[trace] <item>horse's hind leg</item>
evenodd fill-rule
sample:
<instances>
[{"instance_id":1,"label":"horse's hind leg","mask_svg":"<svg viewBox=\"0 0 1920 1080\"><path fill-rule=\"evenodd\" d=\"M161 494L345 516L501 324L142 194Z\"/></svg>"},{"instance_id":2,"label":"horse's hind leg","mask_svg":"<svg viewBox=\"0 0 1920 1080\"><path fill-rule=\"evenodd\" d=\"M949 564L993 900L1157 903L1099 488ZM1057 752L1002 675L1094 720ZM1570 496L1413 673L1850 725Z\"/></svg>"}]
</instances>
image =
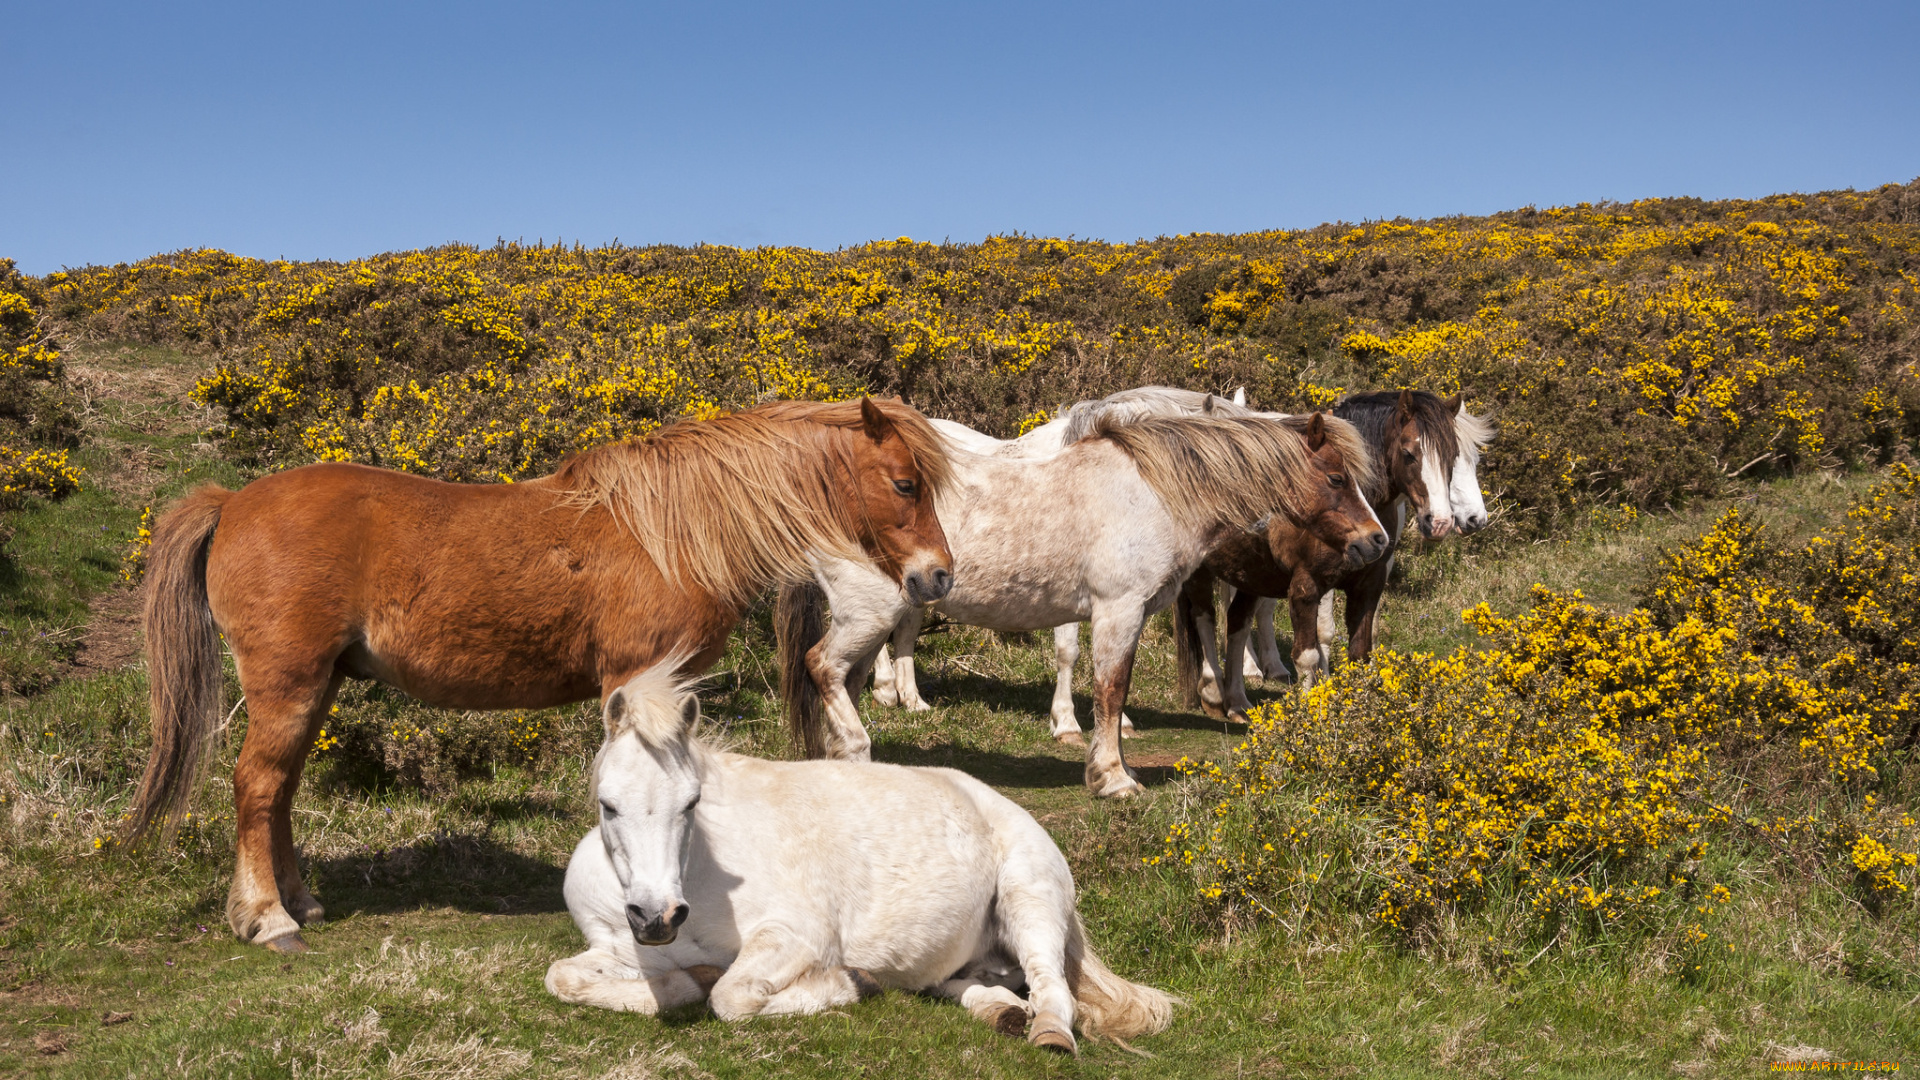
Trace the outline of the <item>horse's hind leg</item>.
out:
<instances>
[{"instance_id":1,"label":"horse's hind leg","mask_svg":"<svg viewBox=\"0 0 1920 1080\"><path fill-rule=\"evenodd\" d=\"M962 972L938 986L933 992L957 1002L973 1016L1002 1034L1016 1037L1025 1036L1031 1017L1029 1003L1007 985L1005 980L982 977L987 973L970 970Z\"/></svg>"},{"instance_id":2,"label":"horse's hind leg","mask_svg":"<svg viewBox=\"0 0 1920 1080\"><path fill-rule=\"evenodd\" d=\"M1072 1030L1075 1017L1075 1002L1067 971L1067 942L1073 916L1072 882L1059 880L1066 868L1049 869L1046 858L1027 860L1014 855L1001 870L997 900L1001 942L1023 970L1028 988L1027 1011L1033 1020L1026 1036L1029 1042L1049 1049L1071 1053L1077 1050ZM1059 862L1057 852L1048 852L1054 863Z\"/></svg>"},{"instance_id":3,"label":"horse's hind leg","mask_svg":"<svg viewBox=\"0 0 1920 1080\"><path fill-rule=\"evenodd\" d=\"M303 951L306 947L298 932L301 924L319 922L324 912L302 882L291 832L291 806L312 741L338 689L341 677L331 671L331 664L306 676L275 670L260 658L242 657L249 727L234 774L236 846L235 875L226 907L230 927L241 939L280 951Z\"/></svg>"}]
</instances>

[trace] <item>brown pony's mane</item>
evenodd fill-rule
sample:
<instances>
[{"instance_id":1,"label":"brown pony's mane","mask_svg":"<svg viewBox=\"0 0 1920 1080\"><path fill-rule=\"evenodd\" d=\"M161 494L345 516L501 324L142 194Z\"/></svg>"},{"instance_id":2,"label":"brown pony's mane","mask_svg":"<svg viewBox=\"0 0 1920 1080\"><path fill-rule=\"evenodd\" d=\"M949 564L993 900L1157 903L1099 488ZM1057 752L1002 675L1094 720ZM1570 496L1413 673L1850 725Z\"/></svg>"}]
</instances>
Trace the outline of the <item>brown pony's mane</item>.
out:
<instances>
[{"instance_id":1,"label":"brown pony's mane","mask_svg":"<svg viewBox=\"0 0 1920 1080\"><path fill-rule=\"evenodd\" d=\"M669 578L683 575L729 603L744 604L770 583L803 578L809 573L808 553L863 560L851 438L865 438L860 400L838 402L777 401L703 421L681 421L643 438L604 445L569 458L553 475L566 504L583 509L606 507ZM919 412L893 399L872 399L905 443L930 493L936 495L951 479L944 441Z\"/></svg>"},{"instance_id":2,"label":"brown pony's mane","mask_svg":"<svg viewBox=\"0 0 1920 1080\"><path fill-rule=\"evenodd\" d=\"M1305 433L1312 416L1290 416L1283 419L1216 416L1151 417L1127 420L1103 415L1094 421L1093 437L1110 440L1129 454L1144 479L1154 490L1173 517L1196 531L1220 523L1251 524L1277 510L1294 517L1312 513L1307 476L1310 471ZM1371 453L1351 424L1327 414L1324 418L1325 436L1341 454L1351 479L1363 492L1376 482Z\"/></svg>"}]
</instances>

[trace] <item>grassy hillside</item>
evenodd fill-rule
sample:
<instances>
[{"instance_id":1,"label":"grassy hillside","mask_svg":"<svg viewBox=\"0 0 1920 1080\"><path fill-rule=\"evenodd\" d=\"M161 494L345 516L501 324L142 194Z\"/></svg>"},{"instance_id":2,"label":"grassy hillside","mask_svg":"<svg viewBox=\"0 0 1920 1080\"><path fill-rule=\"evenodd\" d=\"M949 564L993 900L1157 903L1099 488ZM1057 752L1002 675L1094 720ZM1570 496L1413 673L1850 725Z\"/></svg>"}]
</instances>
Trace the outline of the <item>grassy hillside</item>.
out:
<instances>
[{"instance_id":1,"label":"grassy hillside","mask_svg":"<svg viewBox=\"0 0 1920 1080\"><path fill-rule=\"evenodd\" d=\"M1912 745L1920 504L1903 461L1915 436L1916 186L1739 203L1664 202L1125 245L1005 237L976 247L893 243L842 251L436 249L337 265L263 263L203 251L6 283L15 412L0 411L0 446L72 473L17 496L0 572L0 1073L11 1075L619 1076L872 1075L1748 1075L1772 1059L1900 1060L1920 1039ZM658 1020L560 1006L539 984L547 963L578 948L558 890L566 852L590 823L583 775L600 730L592 709L449 715L369 685L348 689L308 772L294 816L306 870L331 919L292 960L235 944L220 913L233 860L227 781L248 719L242 707L172 849L130 855L112 839L146 750L145 682L132 623L142 511L206 478L230 483L318 457L348 457L465 480L538 473L569 449L770 394L904 393L924 407L1007 434L1059 402L1144 381L1251 390L1257 403L1301 407L1349 390L1404 384L1464 389L1503 424L1485 470L1500 528L1407 553L1387 605L1381 657L1302 700L1273 684L1252 735L1179 708L1164 621L1150 623L1130 707L1147 800L1098 806L1085 798L1078 755L1047 739L1050 648L955 626L929 633L920 653L928 715L864 705L879 760L964 767L1032 809L1069 854L1095 941L1118 970L1189 999L1150 1062L1105 1045L1065 1062L989 1033L951 1005L893 994L823 1017L727 1026L696 1009ZM767 612L755 610L701 694L710 725L738 750L784 755Z\"/></svg>"}]
</instances>

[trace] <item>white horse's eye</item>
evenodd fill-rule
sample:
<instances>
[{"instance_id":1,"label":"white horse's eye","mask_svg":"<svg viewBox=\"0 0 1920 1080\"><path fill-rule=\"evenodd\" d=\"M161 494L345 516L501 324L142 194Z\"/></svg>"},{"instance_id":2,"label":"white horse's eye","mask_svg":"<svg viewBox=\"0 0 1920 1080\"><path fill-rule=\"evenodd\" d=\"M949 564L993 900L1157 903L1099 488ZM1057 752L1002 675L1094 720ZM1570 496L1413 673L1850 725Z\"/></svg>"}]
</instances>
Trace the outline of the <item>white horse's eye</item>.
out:
<instances>
[{"instance_id":1,"label":"white horse's eye","mask_svg":"<svg viewBox=\"0 0 1920 1080\"><path fill-rule=\"evenodd\" d=\"M619 816L616 809L606 801L601 801L600 807L604 815L610 818Z\"/></svg>"},{"instance_id":2,"label":"white horse's eye","mask_svg":"<svg viewBox=\"0 0 1920 1080\"><path fill-rule=\"evenodd\" d=\"M688 804L687 804L685 812L692 812L698 805L700 801L700 796L696 794Z\"/></svg>"}]
</instances>

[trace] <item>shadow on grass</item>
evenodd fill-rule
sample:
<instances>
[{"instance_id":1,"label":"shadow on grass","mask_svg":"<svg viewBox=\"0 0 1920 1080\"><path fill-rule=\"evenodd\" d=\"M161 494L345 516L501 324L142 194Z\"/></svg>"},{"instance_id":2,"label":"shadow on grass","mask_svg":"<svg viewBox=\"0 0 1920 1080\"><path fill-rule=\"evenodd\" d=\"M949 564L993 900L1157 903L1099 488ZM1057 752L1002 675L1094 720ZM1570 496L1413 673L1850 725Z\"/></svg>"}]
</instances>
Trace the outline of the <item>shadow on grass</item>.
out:
<instances>
[{"instance_id":1,"label":"shadow on grass","mask_svg":"<svg viewBox=\"0 0 1920 1080\"><path fill-rule=\"evenodd\" d=\"M924 679L921 686L923 696L932 703L975 702L1002 711L1029 712L1043 724L1051 712L1052 687L1012 683L962 672L947 671L937 677ZM1236 733L1240 726L1228 726L1196 709L1191 712L1170 712L1143 705L1131 699L1123 709L1138 730L1168 729ZM1092 727L1093 705L1089 695L1076 692L1073 696L1076 715L1085 729ZM1250 695L1258 695L1259 691L1250 687Z\"/></svg>"},{"instance_id":2,"label":"shadow on grass","mask_svg":"<svg viewBox=\"0 0 1920 1080\"><path fill-rule=\"evenodd\" d=\"M541 913L566 911L563 893L564 868L519 854L484 836L441 832L392 849L370 849L339 857L311 861L307 881L333 917L361 914L389 914L426 907L449 907L464 911L494 913Z\"/></svg>"}]
</instances>

